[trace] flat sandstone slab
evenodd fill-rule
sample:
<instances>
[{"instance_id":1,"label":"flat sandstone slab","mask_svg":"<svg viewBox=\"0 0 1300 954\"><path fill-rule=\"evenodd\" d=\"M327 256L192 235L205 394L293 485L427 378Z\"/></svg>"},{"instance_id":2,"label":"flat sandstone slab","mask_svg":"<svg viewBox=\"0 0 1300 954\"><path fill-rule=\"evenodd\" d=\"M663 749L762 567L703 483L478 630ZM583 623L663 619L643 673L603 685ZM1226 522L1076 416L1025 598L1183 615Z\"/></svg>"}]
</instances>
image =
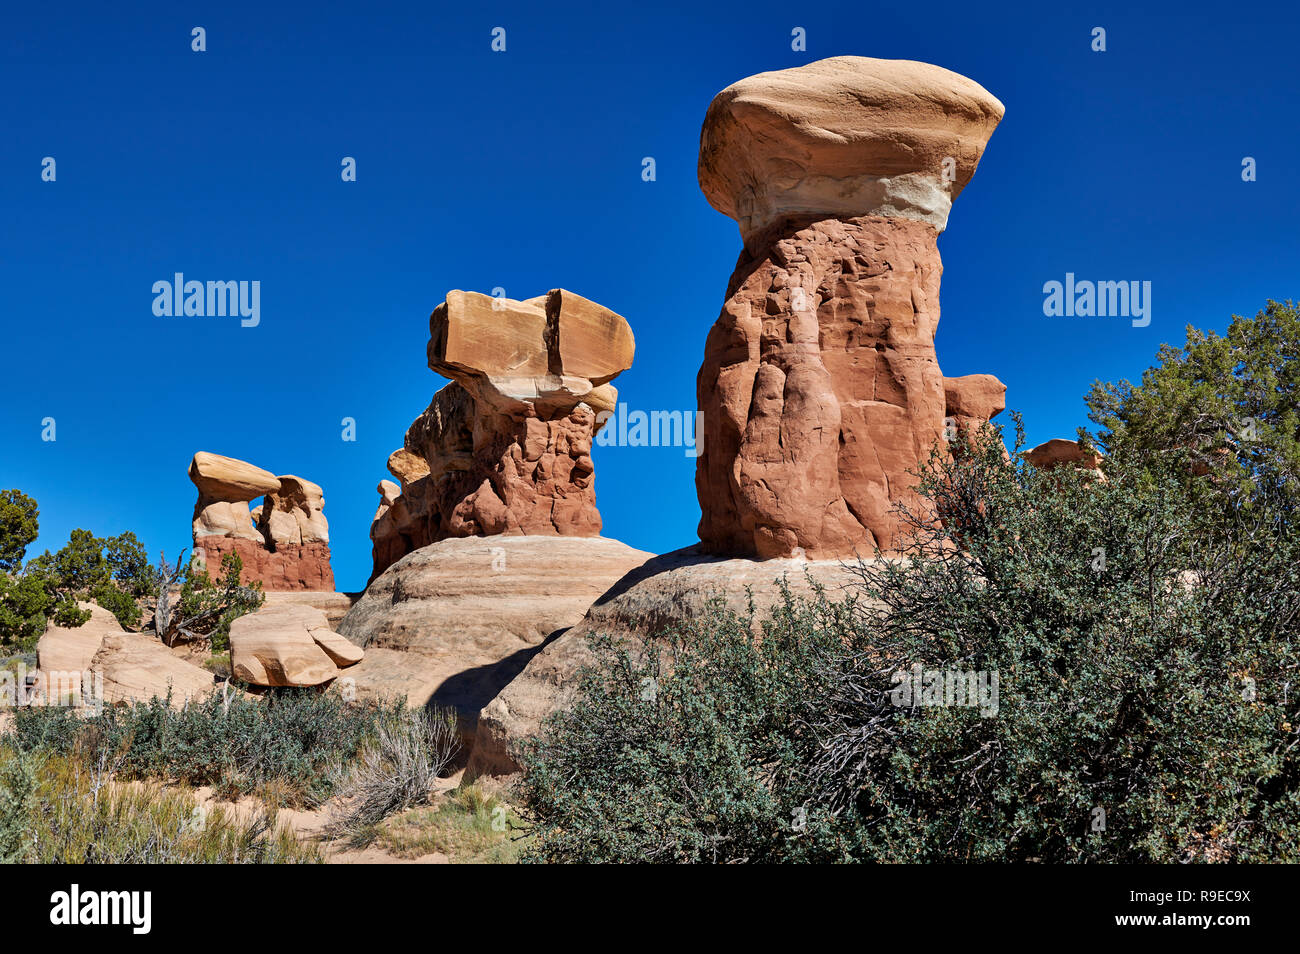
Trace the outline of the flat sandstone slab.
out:
<instances>
[{"instance_id":1,"label":"flat sandstone slab","mask_svg":"<svg viewBox=\"0 0 1300 954\"><path fill-rule=\"evenodd\" d=\"M624 575L653 556L607 538L515 536L448 538L410 553L379 575L339 626L339 633L366 649L366 658L345 673L360 698L405 696L411 706L437 705L456 709L464 731L472 733L480 709L516 676L545 642L581 620L593 601Z\"/></svg>"}]
</instances>

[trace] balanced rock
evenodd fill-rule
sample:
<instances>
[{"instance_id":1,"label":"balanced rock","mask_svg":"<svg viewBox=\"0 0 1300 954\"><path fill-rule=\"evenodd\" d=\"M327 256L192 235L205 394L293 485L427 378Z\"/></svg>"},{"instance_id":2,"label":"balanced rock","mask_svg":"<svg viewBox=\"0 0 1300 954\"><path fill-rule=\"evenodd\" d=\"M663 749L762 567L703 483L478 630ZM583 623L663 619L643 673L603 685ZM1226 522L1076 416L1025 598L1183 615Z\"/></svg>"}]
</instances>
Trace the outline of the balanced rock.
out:
<instances>
[{"instance_id":1,"label":"balanced rock","mask_svg":"<svg viewBox=\"0 0 1300 954\"><path fill-rule=\"evenodd\" d=\"M853 568L840 561L726 559L705 554L696 546L650 559L623 576L595 601L581 621L545 644L478 715L477 734L467 770L470 775L507 775L519 770L520 743L536 734L547 715L570 704L581 668L593 662L588 638L597 633L627 642L630 648L707 613L711 600L720 599L724 607L743 614L753 596L756 626L781 596L778 581L784 581L795 597L811 597L815 583L825 587L832 600L856 579Z\"/></svg>"},{"instance_id":2,"label":"balanced rock","mask_svg":"<svg viewBox=\"0 0 1300 954\"><path fill-rule=\"evenodd\" d=\"M713 207L737 221L746 243L780 221L807 217L847 219L864 215L912 218L944 230L952 202L972 178L986 144L1004 113L1003 105L973 80L937 66L913 61L840 56L789 69L758 74L739 81L716 95L708 110L701 135L698 181Z\"/></svg>"},{"instance_id":3,"label":"balanced rock","mask_svg":"<svg viewBox=\"0 0 1300 954\"><path fill-rule=\"evenodd\" d=\"M231 668L236 679L258 686L318 686L337 678L342 667L355 665L364 657L364 651L331 630L324 612L311 606L285 603L266 604L259 611L236 618L230 625Z\"/></svg>"},{"instance_id":4,"label":"balanced rock","mask_svg":"<svg viewBox=\"0 0 1300 954\"><path fill-rule=\"evenodd\" d=\"M721 314L708 336L696 386L705 437L695 476L701 509L700 538L705 551L725 555L825 559L897 549L901 526L896 507L918 505L912 475L936 445L945 446L948 397L934 348L942 266L936 243L955 198L972 176L988 139L1004 111L1000 102L971 80L929 64L839 56L798 68L750 77L720 93L708 110L701 138L699 183L713 206L738 220L744 243Z\"/></svg>"},{"instance_id":5,"label":"balanced rock","mask_svg":"<svg viewBox=\"0 0 1300 954\"><path fill-rule=\"evenodd\" d=\"M389 456L388 470L400 483L400 495L380 484L381 502L371 528L374 578L407 553L443 539L500 534L598 536L602 524L595 500L592 442L606 412L614 412L618 393L609 381L631 366L636 344L627 321L609 309L566 290L558 289L525 302L454 290L431 314L428 367L453 381L435 394L429 406L409 427L402 447Z\"/></svg>"},{"instance_id":6,"label":"balanced rock","mask_svg":"<svg viewBox=\"0 0 1300 954\"><path fill-rule=\"evenodd\" d=\"M340 624L338 633L366 649L365 659L344 674L360 699L405 697L411 706L435 705L455 709L468 747L473 747L479 711L511 681L547 641L581 620L593 601L630 570L652 556L605 537L519 536L448 538L410 553L382 572Z\"/></svg>"},{"instance_id":7,"label":"balanced rock","mask_svg":"<svg viewBox=\"0 0 1300 954\"><path fill-rule=\"evenodd\" d=\"M244 502L279 490L280 480L269 472L243 461L207 452L199 452L194 455L189 470L189 476L199 490L201 498L211 502L218 501L235 503Z\"/></svg>"},{"instance_id":8,"label":"balanced rock","mask_svg":"<svg viewBox=\"0 0 1300 954\"><path fill-rule=\"evenodd\" d=\"M210 576L221 574L221 561L228 552L238 554L244 564L241 579L246 583L257 580L268 590L334 591L334 581L330 561L328 524L323 513L324 497L320 486L294 475L276 476L249 463L202 451L193 457L188 474L200 492L193 518L194 555L203 561ZM249 501L264 496L264 503L250 510Z\"/></svg>"},{"instance_id":9,"label":"balanced rock","mask_svg":"<svg viewBox=\"0 0 1300 954\"><path fill-rule=\"evenodd\" d=\"M966 433L968 442L973 442L979 428L1005 409L1005 398L1006 386L992 374L973 374L963 376L943 378L944 386L946 414L946 436L950 445L959 434Z\"/></svg>"},{"instance_id":10,"label":"balanced rock","mask_svg":"<svg viewBox=\"0 0 1300 954\"><path fill-rule=\"evenodd\" d=\"M1084 448L1080 441L1056 438L1045 442L1023 453L1024 459L1038 469L1050 469L1063 466L1071 466L1088 471L1100 472L1101 456L1096 451Z\"/></svg>"},{"instance_id":11,"label":"balanced rock","mask_svg":"<svg viewBox=\"0 0 1300 954\"><path fill-rule=\"evenodd\" d=\"M992 374L973 374L957 377L944 377L944 386L946 411L949 416L971 422L987 422L1005 409L1005 398L1006 386Z\"/></svg>"}]
</instances>

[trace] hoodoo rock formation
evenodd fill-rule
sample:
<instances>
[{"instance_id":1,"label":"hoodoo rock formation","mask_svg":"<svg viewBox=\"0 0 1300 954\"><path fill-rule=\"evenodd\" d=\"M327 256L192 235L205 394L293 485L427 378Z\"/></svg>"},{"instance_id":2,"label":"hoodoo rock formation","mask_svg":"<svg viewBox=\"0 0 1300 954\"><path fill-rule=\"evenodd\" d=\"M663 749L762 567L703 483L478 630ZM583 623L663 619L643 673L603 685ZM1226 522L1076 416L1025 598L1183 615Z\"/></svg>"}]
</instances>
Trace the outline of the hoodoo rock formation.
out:
<instances>
[{"instance_id":1,"label":"hoodoo rock formation","mask_svg":"<svg viewBox=\"0 0 1300 954\"><path fill-rule=\"evenodd\" d=\"M943 378L946 410L945 427L945 437L950 446L964 432L968 441L973 441L978 428L1004 410L1006 386L990 373Z\"/></svg>"},{"instance_id":2,"label":"hoodoo rock formation","mask_svg":"<svg viewBox=\"0 0 1300 954\"><path fill-rule=\"evenodd\" d=\"M243 582L261 581L267 591L334 591L334 581L330 561L328 524L323 513L324 497L321 487L294 475L276 476L251 464L236 459L206 452L197 452L188 471L199 492L193 520L194 553L204 561L209 575L219 575L224 554L237 553L243 562ZM250 512L249 502L263 496L264 503Z\"/></svg>"},{"instance_id":3,"label":"hoodoo rock formation","mask_svg":"<svg viewBox=\"0 0 1300 954\"><path fill-rule=\"evenodd\" d=\"M954 199L968 183L1004 108L975 82L938 67L909 62L842 57L743 80L718 94L707 112L701 138L699 180L712 206L738 221L744 244L721 314L708 336L696 387L704 424L696 480L701 509L700 544L644 562L597 599L580 623L550 639L479 714L469 775L518 772L521 747L549 714L570 704L582 667L593 659L585 638L595 632L631 640L651 639L704 613L711 598L743 612L752 598L761 614L779 595L778 579L802 595L819 585L832 593L855 579L843 558L891 549L901 526L895 506L913 500L913 476L935 445L989 420L1005 408L1005 386L990 374L944 377L935 354L941 263L936 245Z\"/></svg>"},{"instance_id":4,"label":"hoodoo rock formation","mask_svg":"<svg viewBox=\"0 0 1300 954\"><path fill-rule=\"evenodd\" d=\"M453 380L435 394L429 406L409 427L402 447L389 456L388 470L401 483L380 482L380 505L372 524L373 579L406 554L442 539L503 534L597 537L602 525L596 505L591 450L600 412L615 410L618 391L608 382L632 365L635 343L629 323L609 309L566 290L559 289L523 302L452 290L430 316L429 368Z\"/></svg>"},{"instance_id":5,"label":"hoodoo rock formation","mask_svg":"<svg viewBox=\"0 0 1300 954\"><path fill-rule=\"evenodd\" d=\"M972 177L1004 106L974 81L928 63L839 56L797 68L748 77L719 93L707 111L701 137L698 180L712 206L737 220L744 243L721 314L708 336L697 385L705 438L695 477L702 514L699 531L706 552L736 556L834 558L894 549L900 525L895 508L914 501L914 471L945 436L945 417L989 419L1006 388L989 375L944 379L935 354L942 266L936 243L954 200ZM946 386L979 377L979 387Z\"/></svg>"}]
</instances>

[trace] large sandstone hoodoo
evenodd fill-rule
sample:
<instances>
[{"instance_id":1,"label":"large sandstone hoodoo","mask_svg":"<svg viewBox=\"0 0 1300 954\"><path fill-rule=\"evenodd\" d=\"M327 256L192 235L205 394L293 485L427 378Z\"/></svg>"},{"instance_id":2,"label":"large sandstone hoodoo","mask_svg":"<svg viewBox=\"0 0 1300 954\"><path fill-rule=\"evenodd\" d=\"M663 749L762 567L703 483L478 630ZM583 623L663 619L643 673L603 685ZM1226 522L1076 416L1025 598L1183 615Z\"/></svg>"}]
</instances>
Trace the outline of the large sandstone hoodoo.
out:
<instances>
[{"instance_id":1,"label":"large sandstone hoodoo","mask_svg":"<svg viewBox=\"0 0 1300 954\"><path fill-rule=\"evenodd\" d=\"M614 411L618 391L608 382L631 366L635 345L629 323L609 309L566 290L559 289L523 302L452 290L430 316L429 368L451 379L407 430L403 446L389 457L388 468L401 487L385 480L378 485L381 501L372 524L373 579L406 554L442 539L503 534L597 537L602 523L596 506L591 448L601 411Z\"/></svg>"},{"instance_id":2,"label":"large sandstone hoodoo","mask_svg":"<svg viewBox=\"0 0 1300 954\"><path fill-rule=\"evenodd\" d=\"M945 441L945 418L992 416L1005 388L993 378L950 390L937 362L935 347L942 265L936 243L954 200L973 176L986 143L1003 114L1003 104L973 81L937 66L908 61L839 56L802 67L748 77L718 94L707 112L700 141L699 184L712 205L738 222L744 243L721 314L708 336L697 386L705 438L695 477L701 509L700 538L706 552L741 556L831 558L896 548L896 505L914 502L911 476L936 442Z\"/></svg>"},{"instance_id":3,"label":"large sandstone hoodoo","mask_svg":"<svg viewBox=\"0 0 1300 954\"><path fill-rule=\"evenodd\" d=\"M276 476L245 461L206 452L195 453L188 474L200 492L193 518L194 555L204 560L210 576L221 573L221 561L226 553L237 553L243 562L243 582L261 581L267 591L334 591L334 582L330 561L328 525L323 513L324 497L320 486L293 475ZM249 502L263 496L264 504L250 511Z\"/></svg>"}]
</instances>

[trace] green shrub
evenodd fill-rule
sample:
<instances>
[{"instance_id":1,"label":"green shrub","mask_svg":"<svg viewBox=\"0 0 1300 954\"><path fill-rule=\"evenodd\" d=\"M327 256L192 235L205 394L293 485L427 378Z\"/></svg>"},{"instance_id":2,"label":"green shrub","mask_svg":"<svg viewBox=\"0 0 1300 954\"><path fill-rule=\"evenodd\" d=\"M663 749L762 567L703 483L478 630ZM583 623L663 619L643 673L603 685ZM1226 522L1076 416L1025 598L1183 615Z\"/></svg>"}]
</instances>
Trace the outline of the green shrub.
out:
<instances>
[{"instance_id":1,"label":"green shrub","mask_svg":"<svg viewBox=\"0 0 1300 954\"><path fill-rule=\"evenodd\" d=\"M0 492L0 573L13 573L21 566L26 549L38 537L38 509L36 500L15 489Z\"/></svg>"},{"instance_id":2,"label":"green shrub","mask_svg":"<svg viewBox=\"0 0 1300 954\"><path fill-rule=\"evenodd\" d=\"M143 546L131 531L114 537L100 538L83 529L75 529L70 535L69 542L56 553L47 552L31 560L24 569L24 576L42 578L49 592L60 601L93 600L114 614L124 627L136 628L141 620L140 600L154 591L157 585L157 574L150 565Z\"/></svg>"},{"instance_id":3,"label":"green shrub","mask_svg":"<svg viewBox=\"0 0 1300 954\"><path fill-rule=\"evenodd\" d=\"M1223 519L1199 521L1181 463L1118 449L1105 463L1105 481L1069 469L1041 472L1005 454L998 434L989 427L956 462L935 453L919 478L930 505L913 514L905 559L862 563L856 596L844 602L785 600L752 641L748 620L716 611L642 650L596 639L597 664L584 673L573 709L554 715L525 759L523 791L535 832L526 851L532 860L565 861L1293 861L1300 860L1300 764L1295 753L1300 717L1293 681L1300 614L1300 539L1291 494L1263 479L1250 496L1218 500ZM976 674L998 689L991 705L935 704L933 680L909 699L898 679L918 666L923 674Z\"/></svg>"},{"instance_id":4,"label":"green shrub","mask_svg":"<svg viewBox=\"0 0 1300 954\"><path fill-rule=\"evenodd\" d=\"M753 614L740 615L714 604L706 614L646 645L626 646L599 635L590 641L596 661L583 672L575 706L552 716L540 737L525 747L522 787L526 819L536 827L524 850L528 861L771 862L805 857L824 841L820 830L809 835L803 823L792 729L806 693L819 691L817 661L839 643L846 610L823 599L811 605L798 602L787 593L772 619L765 621L761 639L752 637Z\"/></svg>"},{"instance_id":5,"label":"green shrub","mask_svg":"<svg viewBox=\"0 0 1300 954\"><path fill-rule=\"evenodd\" d=\"M140 600L157 589L157 576L149 565L144 548L130 531L111 538L100 538L83 529L72 530L68 543L56 553L46 552L22 564L28 545L35 540L38 530L38 512L35 500L14 489L0 493L0 645L29 651L50 623L62 626L80 626L91 615L78 607L77 601L92 600L112 612L123 626L135 628L141 621Z\"/></svg>"},{"instance_id":6,"label":"green shrub","mask_svg":"<svg viewBox=\"0 0 1300 954\"><path fill-rule=\"evenodd\" d=\"M202 565L192 562L183 570L178 567L169 573L163 563L157 573L161 581L158 599L157 626L160 637L169 646L179 639L206 640L212 653L221 653L229 650L229 628L234 619L257 610L266 601L261 582L241 583L242 560L237 554L229 553L222 557L220 578L213 580ZM170 584L177 578L182 580L178 596L170 592Z\"/></svg>"},{"instance_id":7,"label":"green shrub","mask_svg":"<svg viewBox=\"0 0 1300 954\"><path fill-rule=\"evenodd\" d=\"M70 709L30 708L15 712L14 737L17 747L26 753L41 750L69 756L79 753L92 760L111 759L122 778L153 779L214 786L224 795L274 792L287 803L310 803L329 795L340 764L355 759L381 718L392 718L393 707L349 705L334 693L285 688L257 698L234 695L226 702L218 692L175 709L164 699L105 708L100 714L83 716Z\"/></svg>"},{"instance_id":8,"label":"green shrub","mask_svg":"<svg viewBox=\"0 0 1300 954\"><path fill-rule=\"evenodd\" d=\"M31 841L30 825L36 785L36 775L30 758L19 756L6 749L0 748L0 863L13 863L22 861L27 855Z\"/></svg>"},{"instance_id":9,"label":"green shrub","mask_svg":"<svg viewBox=\"0 0 1300 954\"><path fill-rule=\"evenodd\" d=\"M1237 496L1253 496L1256 480L1265 475L1267 484L1300 496L1300 360L1300 310L1294 302L1269 301L1252 319L1234 315L1224 335L1188 327L1185 347L1160 346L1157 365L1147 370L1137 385L1124 380L1114 383L1096 382L1087 397L1090 419L1101 428L1095 442L1109 455L1124 451L1181 461L1184 491L1201 498L1203 507L1232 499L1221 491L1229 484ZM1213 473L1214 482L1193 479Z\"/></svg>"},{"instance_id":10,"label":"green shrub","mask_svg":"<svg viewBox=\"0 0 1300 954\"><path fill-rule=\"evenodd\" d=\"M32 650L50 623L65 626L77 626L89 619L89 613L78 609L74 601L59 599L51 593L45 580L38 576L26 574L12 575L0 571L0 648L22 652Z\"/></svg>"}]
</instances>

